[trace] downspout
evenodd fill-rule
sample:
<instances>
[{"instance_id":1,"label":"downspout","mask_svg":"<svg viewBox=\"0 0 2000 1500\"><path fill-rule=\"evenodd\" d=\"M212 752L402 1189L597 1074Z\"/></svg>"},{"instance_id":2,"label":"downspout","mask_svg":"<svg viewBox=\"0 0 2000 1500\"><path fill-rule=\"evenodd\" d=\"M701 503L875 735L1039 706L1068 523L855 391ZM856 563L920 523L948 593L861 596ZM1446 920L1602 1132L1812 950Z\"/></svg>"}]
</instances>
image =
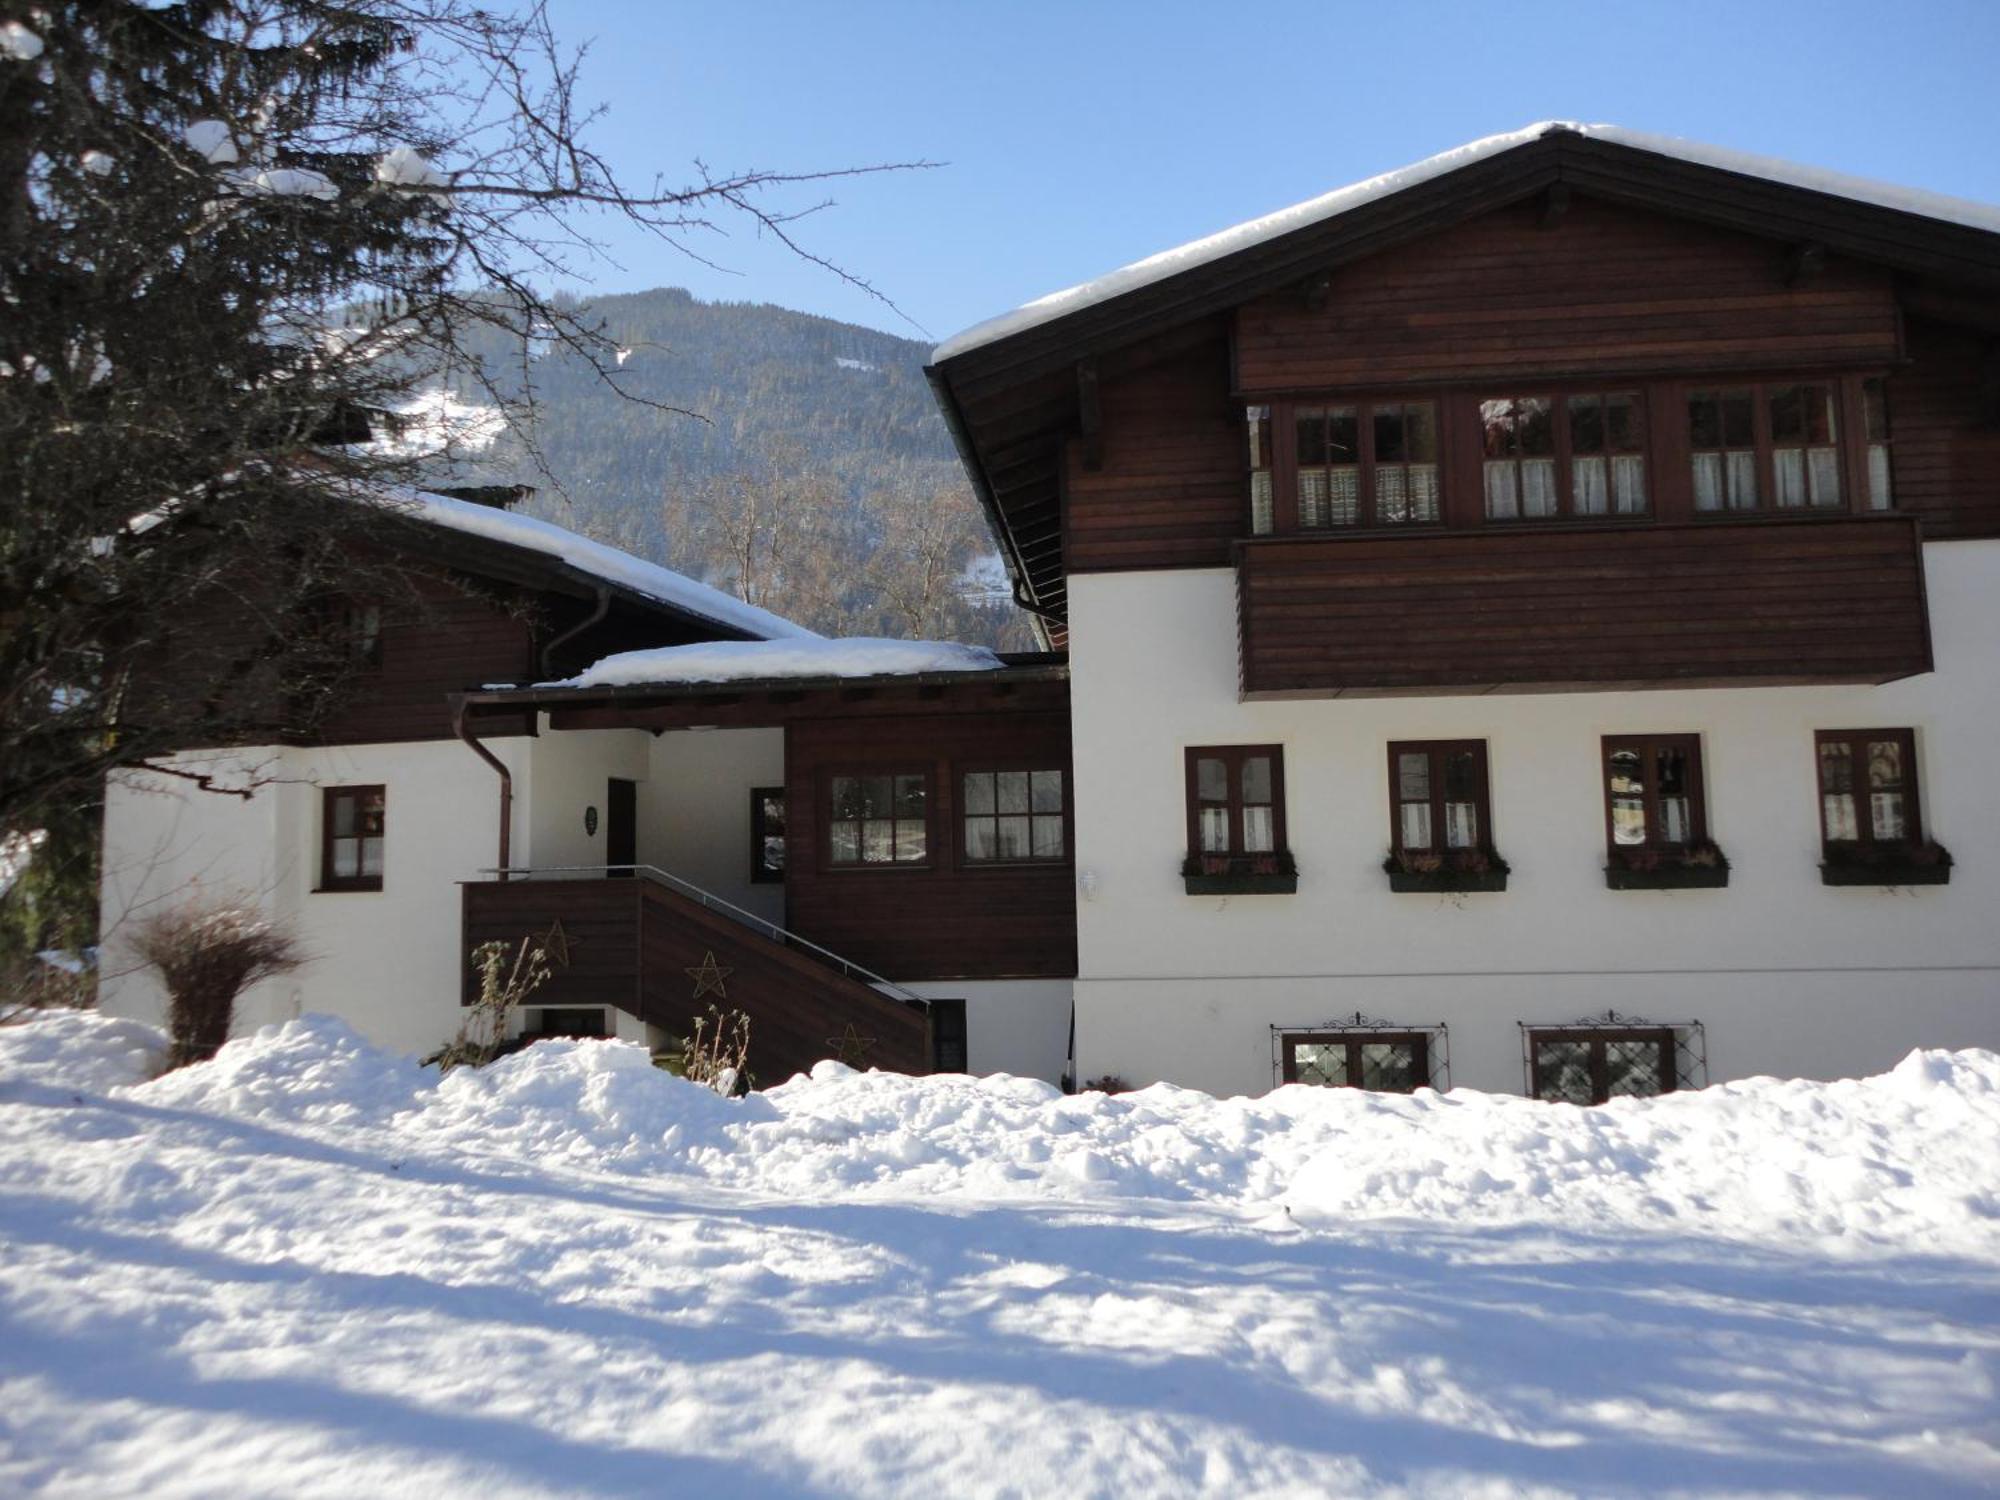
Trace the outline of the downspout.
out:
<instances>
[{"instance_id":1,"label":"downspout","mask_svg":"<svg viewBox=\"0 0 2000 1500\"><path fill-rule=\"evenodd\" d=\"M543 648L539 657L541 675L545 681L554 677L552 662L557 649L602 621L607 615L611 596L608 588L600 584L595 587L596 602L594 610L576 625L552 638Z\"/></svg>"},{"instance_id":2,"label":"downspout","mask_svg":"<svg viewBox=\"0 0 2000 1500\"><path fill-rule=\"evenodd\" d=\"M497 878L503 882L508 879L511 860L512 777L509 768L472 733L466 719L467 706L464 695L455 693L452 697L453 724L456 735L497 773L500 779Z\"/></svg>"}]
</instances>

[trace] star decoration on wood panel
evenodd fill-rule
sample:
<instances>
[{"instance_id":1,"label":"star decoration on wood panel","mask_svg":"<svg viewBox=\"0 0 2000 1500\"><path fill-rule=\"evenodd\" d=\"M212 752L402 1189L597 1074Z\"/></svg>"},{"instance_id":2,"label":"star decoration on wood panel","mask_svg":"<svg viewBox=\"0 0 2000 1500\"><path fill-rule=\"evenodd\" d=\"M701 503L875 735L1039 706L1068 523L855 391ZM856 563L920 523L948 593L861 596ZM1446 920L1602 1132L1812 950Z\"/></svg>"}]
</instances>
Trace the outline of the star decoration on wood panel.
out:
<instances>
[{"instance_id":1,"label":"star decoration on wood panel","mask_svg":"<svg viewBox=\"0 0 2000 1500\"><path fill-rule=\"evenodd\" d=\"M574 950L583 945L583 940L569 936L559 917L552 921L550 928L534 941L540 948L546 962L552 967L568 968L571 964Z\"/></svg>"},{"instance_id":2,"label":"star decoration on wood panel","mask_svg":"<svg viewBox=\"0 0 2000 1500\"><path fill-rule=\"evenodd\" d=\"M724 979L733 972L733 968L718 965L713 950L704 953L703 962L699 966L687 967L684 971L696 982L692 998L698 1000L711 993L722 999L728 999Z\"/></svg>"},{"instance_id":3,"label":"star decoration on wood panel","mask_svg":"<svg viewBox=\"0 0 2000 1500\"><path fill-rule=\"evenodd\" d=\"M835 1059L845 1065L859 1069L864 1065L867 1053L877 1042L877 1038L860 1034L854 1024L850 1022L845 1027L843 1033L825 1039L827 1045L834 1050Z\"/></svg>"}]
</instances>

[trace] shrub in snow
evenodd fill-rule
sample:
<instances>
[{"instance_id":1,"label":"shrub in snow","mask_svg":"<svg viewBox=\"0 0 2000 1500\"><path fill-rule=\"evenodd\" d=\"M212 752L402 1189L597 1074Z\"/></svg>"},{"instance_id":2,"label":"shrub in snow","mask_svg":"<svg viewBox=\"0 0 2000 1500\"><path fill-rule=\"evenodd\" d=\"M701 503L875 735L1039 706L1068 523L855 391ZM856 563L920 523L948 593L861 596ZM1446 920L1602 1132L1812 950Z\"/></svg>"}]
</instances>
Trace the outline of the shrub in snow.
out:
<instances>
[{"instance_id":1,"label":"shrub in snow","mask_svg":"<svg viewBox=\"0 0 2000 1500\"><path fill-rule=\"evenodd\" d=\"M711 1003L705 1016L694 1017L691 1037L660 1056L667 1070L727 1097L747 1090L752 1080L746 1065L749 1045L750 1018L739 1011L721 1012Z\"/></svg>"},{"instance_id":2,"label":"shrub in snow","mask_svg":"<svg viewBox=\"0 0 2000 1500\"><path fill-rule=\"evenodd\" d=\"M522 938L509 964L509 944L496 940L477 945L471 955L480 979L480 996L465 1012L456 1038L426 1062L435 1062L446 1072L457 1066L482 1066L498 1056L506 1036L509 1012L523 1004L552 974L545 949L530 936Z\"/></svg>"},{"instance_id":3,"label":"shrub in snow","mask_svg":"<svg viewBox=\"0 0 2000 1500\"><path fill-rule=\"evenodd\" d=\"M1106 1074L1086 1081L1081 1086L1081 1092L1114 1095L1130 1092L1132 1087L1125 1079L1117 1075Z\"/></svg>"},{"instance_id":4,"label":"shrub in snow","mask_svg":"<svg viewBox=\"0 0 2000 1500\"><path fill-rule=\"evenodd\" d=\"M196 900L143 922L132 943L138 957L161 972L169 997L170 1066L177 1067L211 1058L229 1038L237 996L251 984L298 969L307 959L295 936L246 902Z\"/></svg>"}]
</instances>

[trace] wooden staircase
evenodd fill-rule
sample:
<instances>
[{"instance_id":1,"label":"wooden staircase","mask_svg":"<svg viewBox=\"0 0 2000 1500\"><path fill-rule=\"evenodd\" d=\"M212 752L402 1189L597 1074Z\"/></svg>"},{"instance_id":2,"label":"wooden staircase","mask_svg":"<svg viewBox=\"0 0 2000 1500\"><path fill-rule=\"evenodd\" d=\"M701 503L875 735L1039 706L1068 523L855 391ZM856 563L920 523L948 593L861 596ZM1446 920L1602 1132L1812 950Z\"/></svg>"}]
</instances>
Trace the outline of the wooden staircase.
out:
<instances>
[{"instance_id":1,"label":"wooden staircase","mask_svg":"<svg viewBox=\"0 0 2000 1500\"><path fill-rule=\"evenodd\" d=\"M513 948L532 936L548 954L552 975L534 994L532 1004L552 1006L612 1006L680 1038L710 1006L750 1017L750 1069L758 1083L770 1086L830 1056L858 1067L919 1074L932 1071L929 1007L921 998L795 935L650 866L609 869L530 871L463 885L463 1002L471 1003L479 981L470 955L480 944L497 940Z\"/></svg>"}]
</instances>

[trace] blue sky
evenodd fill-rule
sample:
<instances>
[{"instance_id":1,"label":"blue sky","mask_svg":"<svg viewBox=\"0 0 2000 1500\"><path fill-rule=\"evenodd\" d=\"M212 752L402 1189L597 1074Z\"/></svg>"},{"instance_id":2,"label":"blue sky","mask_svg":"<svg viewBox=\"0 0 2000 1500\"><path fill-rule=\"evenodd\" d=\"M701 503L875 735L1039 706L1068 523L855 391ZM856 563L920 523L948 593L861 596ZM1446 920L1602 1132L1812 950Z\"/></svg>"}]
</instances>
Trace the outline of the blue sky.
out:
<instances>
[{"instance_id":1,"label":"blue sky","mask_svg":"<svg viewBox=\"0 0 2000 1500\"><path fill-rule=\"evenodd\" d=\"M709 269L646 239L606 229L617 264L597 267L598 290L684 285L705 298L768 301L916 336L935 337L1152 252L1481 136L1549 117L1607 121L2000 203L2000 0L1691 0L1572 4L1320 0L1320 4L1054 3L681 3L677 0L553 0L564 38L592 42L585 91L610 107L597 139L625 178L685 180L696 157L716 168L814 169L925 157L941 167L831 185L835 205L798 228L811 247L878 285L910 320L755 238L746 224L700 246L732 274Z\"/></svg>"}]
</instances>

